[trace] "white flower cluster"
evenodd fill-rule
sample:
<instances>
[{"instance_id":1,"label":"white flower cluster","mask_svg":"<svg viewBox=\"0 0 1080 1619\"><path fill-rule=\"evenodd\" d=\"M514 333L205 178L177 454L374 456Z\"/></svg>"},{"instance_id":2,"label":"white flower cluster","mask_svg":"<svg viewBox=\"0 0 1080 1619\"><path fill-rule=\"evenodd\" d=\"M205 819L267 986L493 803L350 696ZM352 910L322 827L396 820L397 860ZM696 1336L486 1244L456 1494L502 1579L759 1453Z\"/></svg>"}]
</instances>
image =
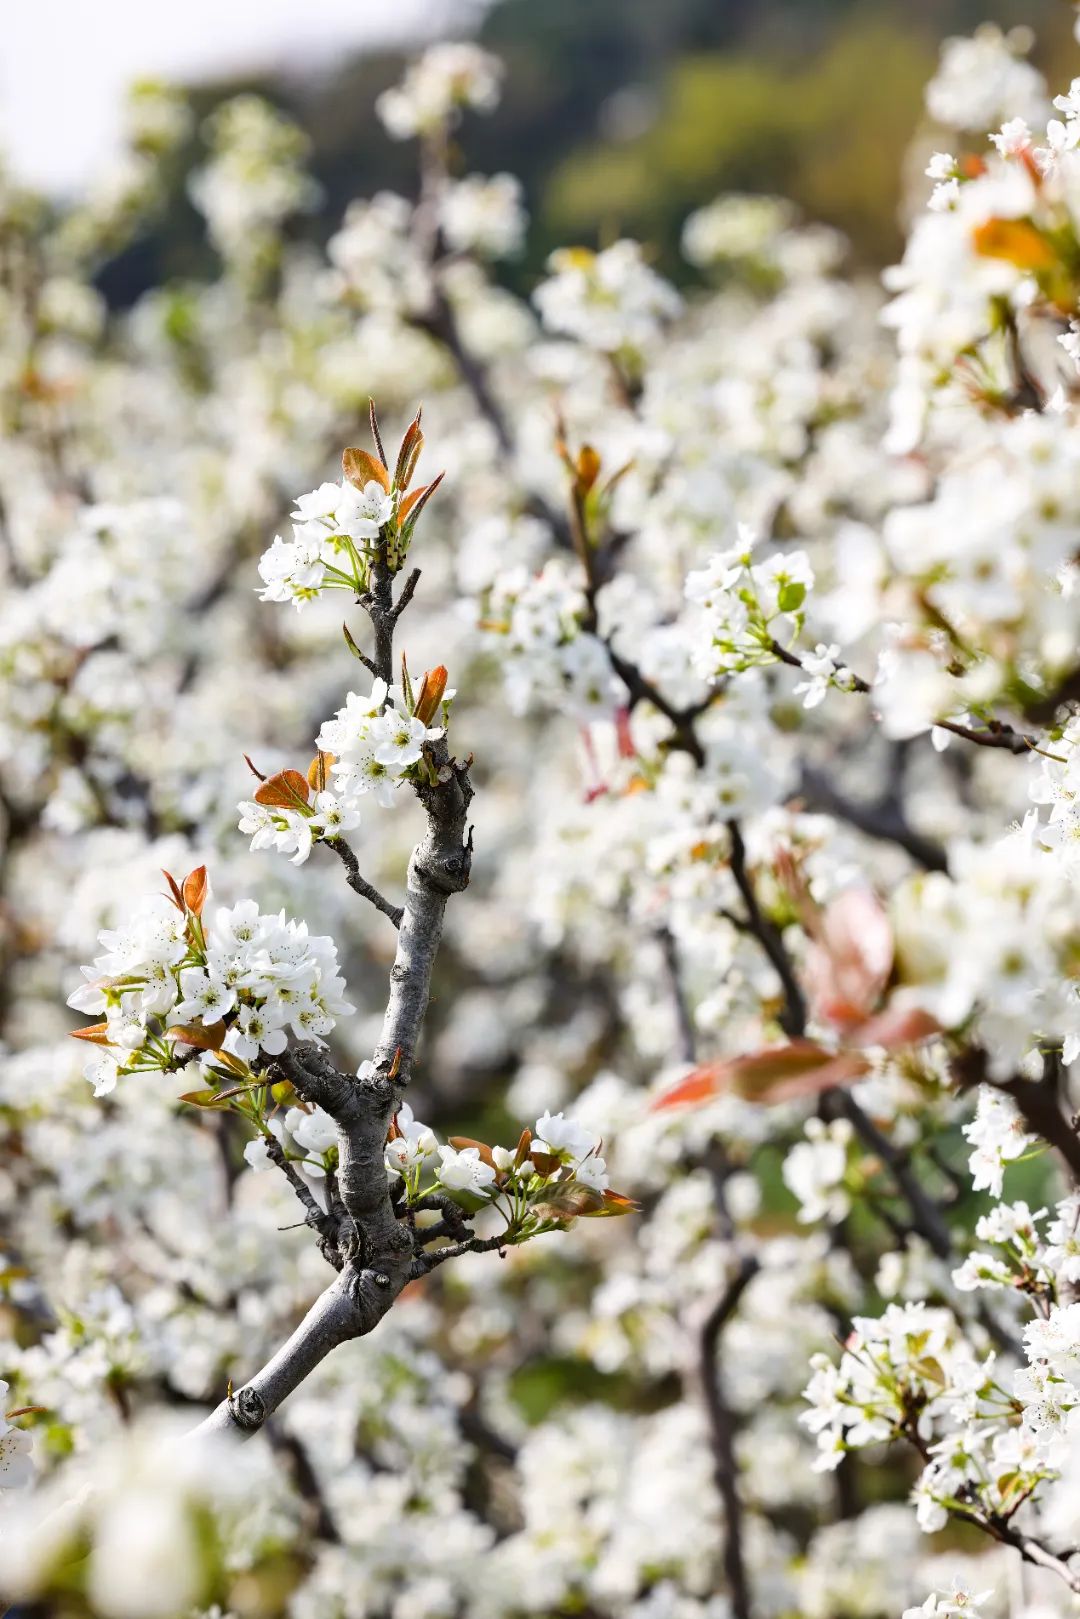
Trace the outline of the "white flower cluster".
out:
<instances>
[{"instance_id":1,"label":"white flower cluster","mask_svg":"<svg viewBox=\"0 0 1080 1619\"><path fill-rule=\"evenodd\" d=\"M316 742L322 759L322 773L333 780L333 788L324 786L313 795L306 779L297 772L283 772L269 781L269 802L258 798L239 802L239 831L251 836L251 850L271 849L290 856L294 865L306 862L314 842L334 838L359 826L363 802L369 796L382 808L392 808L399 785L415 778L426 746L444 736L444 726L430 726L411 709L404 690L377 679L366 696L350 692L334 719L323 723ZM442 692L441 701L444 718L455 694L453 688Z\"/></svg>"},{"instance_id":2,"label":"white flower cluster","mask_svg":"<svg viewBox=\"0 0 1080 1619\"><path fill-rule=\"evenodd\" d=\"M693 627L693 663L701 676L711 681L721 675L778 662L777 644L796 640L803 626L805 602L814 585L814 573L805 550L778 551L758 562L753 561L757 538L752 529L740 523L738 542L724 552L713 554L704 568L688 573L684 595L697 611ZM819 644L815 652L799 659L811 678L796 689L806 694L805 707L817 706L830 684L851 686L851 676L836 659L840 648Z\"/></svg>"},{"instance_id":3,"label":"white flower cluster","mask_svg":"<svg viewBox=\"0 0 1080 1619\"><path fill-rule=\"evenodd\" d=\"M796 211L788 200L774 196L730 194L721 196L689 216L683 230L682 245L684 256L693 264L702 266L749 261L764 268L775 266L783 235L795 221Z\"/></svg>"},{"instance_id":4,"label":"white flower cluster","mask_svg":"<svg viewBox=\"0 0 1080 1619\"><path fill-rule=\"evenodd\" d=\"M397 140L433 135L457 121L463 108L490 112L498 104L503 67L498 58L469 43L450 42L433 46L408 68L401 84L384 92L376 103L378 114L390 135Z\"/></svg>"},{"instance_id":5,"label":"white flower cluster","mask_svg":"<svg viewBox=\"0 0 1080 1619\"><path fill-rule=\"evenodd\" d=\"M1075 1436L1080 1419L1080 1302L1052 1306L1046 1318L1029 1321L1024 1332L1024 1345L1028 1364L1014 1373L1013 1392L1023 1409L1022 1419L1025 1432L1033 1441L1038 1457L1051 1467L1067 1457L1070 1437Z\"/></svg>"},{"instance_id":6,"label":"white flower cluster","mask_svg":"<svg viewBox=\"0 0 1080 1619\"><path fill-rule=\"evenodd\" d=\"M205 1610L204 1601L225 1568L270 1552L296 1525L287 1489L276 1477L268 1449L258 1442L242 1448L190 1435L190 1423L159 1413L145 1416L74 1460L69 1472L55 1477L13 1507L0 1540L0 1585L19 1606L54 1589L53 1580L86 1593L89 1607L105 1619L131 1619L137 1614L171 1615Z\"/></svg>"},{"instance_id":7,"label":"white flower cluster","mask_svg":"<svg viewBox=\"0 0 1080 1619\"><path fill-rule=\"evenodd\" d=\"M975 1118L963 1127L963 1134L974 1149L969 1159L973 1190L988 1189L995 1198L1001 1195L1005 1164L1020 1158L1038 1139L1026 1132L1015 1104L1009 1096L983 1085L979 1091Z\"/></svg>"},{"instance_id":8,"label":"white flower cluster","mask_svg":"<svg viewBox=\"0 0 1080 1619\"><path fill-rule=\"evenodd\" d=\"M301 165L309 142L298 126L261 98L247 94L223 103L207 124L214 153L210 162L191 177L189 188L192 200L206 218L211 238L225 258L245 262L256 254L290 214L313 206L319 191Z\"/></svg>"},{"instance_id":9,"label":"white flower cluster","mask_svg":"<svg viewBox=\"0 0 1080 1619\"><path fill-rule=\"evenodd\" d=\"M807 1224L820 1221L839 1222L849 1213L851 1206L850 1188L846 1185L854 1129L847 1119L839 1119L827 1123L817 1118L810 1118L804 1127L805 1139L793 1146L786 1156L782 1168L784 1183L800 1203L799 1220Z\"/></svg>"},{"instance_id":10,"label":"white flower cluster","mask_svg":"<svg viewBox=\"0 0 1080 1619\"><path fill-rule=\"evenodd\" d=\"M992 1078L1004 1078L1018 1071L1038 1077L1043 1067L1042 1047L1059 1047L1068 1066L1080 1055L1080 1003L1071 981L1071 966L1080 938L1072 883L1062 882L1059 862L1043 847L1037 810L1029 811L1021 825L989 846L956 841L950 860L951 874L929 873L904 881L889 902L899 973L905 995L925 1007L945 1029L964 1029L986 1052ZM980 1159L983 1185L993 1185L1009 1138L1003 1099L987 1103L987 1156Z\"/></svg>"},{"instance_id":11,"label":"white flower cluster","mask_svg":"<svg viewBox=\"0 0 1080 1619\"><path fill-rule=\"evenodd\" d=\"M283 1051L289 1037L318 1043L352 1007L343 999L345 984L338 971L336 947L330 938L311 936L305 923L259 912L254 900L216 910L212 924L202 920L201 910L162 895L150 897L122 927L99 935L107 950L82 970L86 983L69 998L69 1006L88 1014L105 1014L103 1022L78 1033L97 1047L85 1068L98 1096L113 1090L120 1074L172 1069L199 1047L211 1063L218 1051L230 1054L242 1067Z\"/></svg>"},{"instance_id":12,"label":"white flower cluster","mask_svg":"<svg viewBox=\"0 0 1080 1619\"><path fill-rule=\"evenodd\" d=\"M521 184L514 175L501 173L492 176L472 175L450 183L439 197L439 222L448 246L455 252L476 254L479 258L495 260L516 256L522 250L527 222Z\"/></svg>"},{"instance_id":13,"label":"white flower cluster","mask_svg":"<svg viewBox=\"0 0 1080 1619\"><path fill-rule=\"evenodd\" d=\"M373 478L360 490L344 479L340 484L325 483L296 501L291 541L278 535L259 561L259 573L265 584L259 596L262 601L291 602L298 611L319 596L323 589L344 589L356 594L365 588L368 557L384 526L389 522L395 509L391 494Z\"/></svg>"},{"instance_id":14,"label":"white flower cluster","mask_svg":"<svg viewBox=\"0 0 1080 1619\"><path fill-rule=\"evenodd\" d=\"M384 1154L389 1175L403 1180L411 1202L437 1190L499 1204L499 1198L507 1196L511 1214L529 1204L550 1200L554 1186L561 1192L572 1184L600 1195L608 1189L607 1167L599 1151L601 1143L589 1130L560 1113L545 1112L537 1121L533 1131L526 1130L515 1147L488 1146L475 1142L439 1144L433 1130L416 1120L408 1104L402 1104Z\"/></svg>"},{"instance_id":15,"label":"white flower cluster","mask_svg":"<svg viewBox=\"0 0 1080 1619\"><path fill-rule=\"evenodd\" d=\"M408 1203L431 1209L437 1196L448 1197L472 1214L480 1204L492 1208L504 1221L503 1237L509 1246L581 1216L624 1215L637 1205L610 1190L600 1139L578 1123L548 1111L510 1148L457 1138L441 1144L432 1128L417 1120L409 1103L402 1104L393 1120L383 1159L391 1185L399 1185ZM336 1164L337 1129L333 1120L321 1107L291 1109L255 1119L260 1134L245 1147L245 1160L258 1172L272 1165L267 1138L274 1137L289 1161L316 1187ZM365 1061L357 1071L360 1079L371 1077L374 1064Z\"/></svg>"},{"instance_id":16,"label":"white flower cluster","mask_svg":"<svg viewBox=\"0 0 1080 1619\"><path fill-rule=\"evenodd\" d=\"M675 318L683 307L677 291L646 264L639 243L624 238L598 253L585 248L558 249L547 260L551 277L538 286L533 296L544 326L553 333L564 334L597 351L634 358L656 341L666 323Z\"/></svg>"},{"instance_id":17,"label":"white flower cluster","mask_svg":"<svg viewBox=\"0 0 1080 1619\"><path fill-rule=\"evenodd\" d=\"M561 558L550 558L535 575L523 567L503 571L483 598L481 627L501 665L509 703L514 713L522 714L541 703L566 710L584 722L600 716L610 716L626 699L625 689L613 673L608 654L598 637L582 629L587 603L579 566Z\"/></svg>"},{"instance_id":18,"label":"white flower cluster","mask_svg":"<svg viewBox=\"0 0 1080 1619\"><path fill-rule=\"evenodd\" d=\"M1075 602L1071 597L1075 523L1080 519L1080 461L1074 408L1059 412L1028 413L1006 421L981 445L976 438L958 463L944 468L935 481L932 498L896 507L885 518L882 534L898 603L907 600L906 627L882 653L874 697L890 736L911 735L968 707L987 707L1021 680L1051 690L1073 663ZM911 632L924 619L924 633Z\"/></svg>"},{"instance_id":19,"label":"white flower cluster","mask_svg":"<svg viewBox=\"0 0 1080 1619\"><path fill-rule=\"evenodd\" d=\"M1045 85L1039 72L1024 59L1032 41L1029 32L1020 28L1008 34L992 23L980 27L973 36L948 38L942 48L938 70L926 88L926 106L933 120L956 130L981 132L1005 120L1019 115L1033 122L1046 114Z\"/></svg>"},{"instance_id":20,"label":"white flower cluster","mask_svg":"<svg viewBox=\"0 0 1080 1619\"><path fill-rule=\"evenodd\" d=\"M953 1493L949 1481L955 1465L956 1428L969 1432L977 1417L1004 1416L1011 1406L1007 1395L995 1387L993 1355L980 1361L962 1333L950 1311L920 1303L890 1304L880 1318L856 1317L838 1366L823 1355L813 1357L814 1374L804 1393L812 1408L799 1419L818 1439L817 1471L834 1469L848 1451L903 1437L916 1441L931 1458L916 1491L920 1525L929 1532L944 1525L947 1514L936 1497Z\"/></svg>"},{"instance_id":21,"label":"white flower cluster","mask_svg":"<svg viewBox=\"0 0 1080 1619\"><path fill-rule=\"evenodd\" d=\"M1073 718L1053 745L1053 758L1045 755L1037 760L1038 770L1029 787L1029 798L1039 806L1050 806L1047 821L1038 825L1037 836L1040 845L1052 851L1059 869L1074 883L1080 875L1080 723Z\"/></svg>"},{"instance_id":22,"label":"white flower cluster","mask_svg":"<svg viewBox=\"0 0 1080 1619\"><path fill-rule=\"evenodd\" d=\"M369 791L382 807L392 807L394 790L421 759L424 747L444 736L444 726L429 726L411 709L400 686L389 687L377 679L366 697L350 692L334 719L324 723L317 738L317 748L333 756L332 772L337 795L348 814ZM452 688L442 696L443 708L455 696Z\"/></svg>"},{"instance_id":23,"label":"white flower cluster","mask_svg":"<svg viewBox=\"0 0 1080 1619\"><path fill-rule=\"evenodd\" d=\"M327 255L333 270L328 279L331 290L360 309L390 315L408 314L426 309L431 297L431 271L417 243L412 228L412 207L406 198L390 191L380 191L370 198L356 199L348 205L341 227L327 243ZM408 337L396 321L388 327L394 341L403 347ZM370 348L371 325L361 328L361 340L367 334Z\"/></svg>"},{"instance_id":24,"label":"white flower cluster","mask_svg":"<svg viewBox=\"0 0 1080 1619\"><path fill-rule=\"evenodd\" d=\"M921 1605L904 1610L902 1619L969 1619L994 1596L993 1588L976 1593L969 1589L964 1582L954 1580L946 1587L932 1591Z\"/></svg>"},{"instance_id":25,"label":"white flower cluster","mask_svg":"<svg viewBox=\"0 0 1080 1619\"><path fill-rule=\"evenodd\" d=\"M998 1204L976 1222L975 1237L997 1251L973 1250L953 1273L953 1284L961 1291L1016 1289L1028 1296L1042 1295L1054 1301L1062 1288L1068 1289L1080 1279L1080 1237L1078 1233L1080 1198L1074 1193L1059 1202L1044 1236L1038 1226L1047 1214L1045 1208L1032 1212L1026 1203Z\"/></svg>"},{"instance_id":26,"label":"white flower cluster","mask_svg":"<svg viewBox=\"0 0 1080 1619\"><path fill-rule=\"evenodd\" d=\"M1052 1304L1023 1330L1026 1364L1013 1372L1010 1390L996 1382L994 1355L979 1360L947 1311L920 1304L890 1306L878 1320L857 1319L838 1367L820 1356L805 1395L813 1408L800 1419L819 1437L818 1469L835 1467L845 1451L900 1437L914 1441L928 1460L912 1494L920 1527L930 1534L944 1527L957 1502L970 1503L975 1511L998 1516L1010 1514L1070 1456L1080 1412L1080 1303ZM999 1246L1001 1258L983 1254L964 1266L956 1279L963 1288L1012 1285L1026 1292L1040 1292L1054 1262L1049 1248L1042 1249L1035 1227L1039 1217L1020 1203L996 1209L979 1224L979 1236ZM1050 1234L1075 1246L1076 1197L1060 1206Z\"/></svg>"}]
</instances>

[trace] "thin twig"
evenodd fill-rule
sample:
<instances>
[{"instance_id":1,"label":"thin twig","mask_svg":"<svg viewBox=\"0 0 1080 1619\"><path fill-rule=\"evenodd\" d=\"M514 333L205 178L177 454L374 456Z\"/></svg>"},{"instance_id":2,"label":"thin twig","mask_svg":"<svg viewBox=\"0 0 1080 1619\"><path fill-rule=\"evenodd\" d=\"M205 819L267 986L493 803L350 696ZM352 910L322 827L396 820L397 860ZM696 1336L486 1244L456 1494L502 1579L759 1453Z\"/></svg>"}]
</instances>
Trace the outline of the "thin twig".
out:
<instances>
[{"instance_id":1,"label":"thin twig","mask_svg":"<svg viewBox=\"0 0 1080 1619\"><path fill-rule=\"evenodd\" d=\"M392 610L392 618L395 624L411 601L421 577L421 572L420 568L414 568L407 578L396 603Z\"/></svg>"},{"instance_id":2,"label":"thin twig","mask_svg":"<svg viewBox=\"0 0 1080 1619\"><path fill-rule=\"evenodd\" d=\"M402 907L394 905L360 874L356 856L350 845L340 837L322 840L341 860L346 869L348 886L361 897L367 900L393 923L399 929L404 912Z\"/></svg>"}]
</instances>

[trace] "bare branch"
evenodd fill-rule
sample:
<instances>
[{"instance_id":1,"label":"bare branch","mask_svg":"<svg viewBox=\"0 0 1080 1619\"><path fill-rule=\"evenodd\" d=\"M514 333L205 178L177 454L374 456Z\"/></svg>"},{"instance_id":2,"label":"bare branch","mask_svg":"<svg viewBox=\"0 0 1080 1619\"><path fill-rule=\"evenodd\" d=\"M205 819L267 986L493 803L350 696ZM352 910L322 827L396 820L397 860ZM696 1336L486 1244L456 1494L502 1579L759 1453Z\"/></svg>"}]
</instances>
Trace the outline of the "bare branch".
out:
<instances>
[{"instance_id":1,"label":"bare branch","mask_svg":"<svg viewBox=\"0 0 1080 1619\"><path fill-rule=\"evenodd\" d=\"M400 925L403 914L402 907L394 905L360 874L356 856L350 845L341 836L322 840L341 860L346 869L348 886L361 897L367 900L379 911L389 919L397 929Z\"/></svg>"},{"instance_id":2,"label":"bare branch","mask_svg":"<svg viewBox=\"0 0 1080 1619\"><path fill-rule=\"evenodd\" d=\"M335 1347L371 1329L389 1306L390 1300L379 1310L380 1294L390 1290L377 1288L374 1282L344 1270L319 1297L295 1331L264 1367L241 1388L221 1402L193 1431L192 1438L230 1432L246 1437L258 1431L269 1417Z\"/></svg>"},{"instance_id":3,"label":"bare branch","mask_svg":"<svg viewBox=\"0 0 1080 1619\"><path fill-rule=\"evenodd\" d=\"M472 835L465 822L472 792L467 769L450 758L445 737L428 748L425 754L437 779L434 786L417 785L416 791L427 812L427 830L411 856L396 956L391 973L390 990L381 1036L374 1056L376 1071L404 1087L409 1081L412 1062L426 1010L435 958L440 944L447 898L467 887L471 869Z\"/></svg>"},{"instance_id":4,"label":"bare branch","mask_svg":"<svg viewBox=\"0 0 1080 1619\"><path fill-rule=\"evenodd\" d=\"M407 578L396 603L392 610L392 620L396 623L410 603L412 599L421 576L420 568L414 568Z\"/></svg>"}]
</instances>

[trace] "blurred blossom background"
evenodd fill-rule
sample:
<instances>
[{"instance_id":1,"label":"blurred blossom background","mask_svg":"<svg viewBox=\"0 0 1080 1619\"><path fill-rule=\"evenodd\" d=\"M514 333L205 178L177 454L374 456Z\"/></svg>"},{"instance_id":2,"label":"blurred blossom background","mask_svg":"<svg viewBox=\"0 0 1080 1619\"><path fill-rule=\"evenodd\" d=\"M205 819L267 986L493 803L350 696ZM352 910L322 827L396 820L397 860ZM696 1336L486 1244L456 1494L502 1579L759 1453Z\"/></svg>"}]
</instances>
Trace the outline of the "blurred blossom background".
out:
<instances>
[{"instance_id":1,"label":"blurred blossom background","mask_svg":"<svg viewBox=\"0 0 1080 1619\"><path fill-rule=\"evenodd\" d=\"M1080 92L1077 7L1062 0L393 0L24 0L5 15L0 53L0 1612L33 1619L1076 1619L1080 1548L1080 907ZM236 1387L267 1430L236 1460L175 1445L208 1408L231 1445ZM297 1332L296 1381L249 1395Z\"/></svg>"},{"instance_id":2,"label":"blurred blossom background","mask_svg":"<svg viewBox=\"0 0 1080 1619\"><path fill-rule=\"evenodd\" d=\"M416 184L410 151L389 139L374 110L376 96L399 77L404 54L441 37L472 37L506 61L505 93L494 115L469 131L469 159L479 171L507 170L522 178L532 223L527 252L508 274L522 285L535 284L548 251L571 240L594 245L623 234L653 243L665 272L679 275L678 237L687 213L722 191L774 191L846 233L862 266L886 265L900 249L903 163L942 38L990 22L1033 29L1036 64L1046 70L1071 39L1072 13L1055 0L663 0L396 0L267 0L260 4L190 0L179 13L131 0L106 0L92 7L46 0L14 9L7 19L0 71L0 140L23 180L61 194L77 189L118 153L122 136L122 94L136 79L158 79L184 87L200 114L240 91L256 91L286 110L309 135L321 200L303 228L325 241L348 201L383 187L407 191ZM123 306L163 278L206 271L208 247L184 185L201 152L197 124L175 164L166 215L100 275L110 301Z\"/></svg>"}]
</instances>

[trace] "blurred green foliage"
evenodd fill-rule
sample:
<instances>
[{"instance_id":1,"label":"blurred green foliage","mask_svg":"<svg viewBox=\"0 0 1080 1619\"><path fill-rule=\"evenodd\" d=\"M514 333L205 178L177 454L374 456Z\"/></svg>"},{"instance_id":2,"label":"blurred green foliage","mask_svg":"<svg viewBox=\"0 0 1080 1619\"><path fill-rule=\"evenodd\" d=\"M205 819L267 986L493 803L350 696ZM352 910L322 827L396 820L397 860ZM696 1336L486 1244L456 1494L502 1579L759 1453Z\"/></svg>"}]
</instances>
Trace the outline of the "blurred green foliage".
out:
<instances>
[{"instance_id":1,"label":"blurred green foliage","mask_svg":"<svg viewBox=\"0 0 1080 1619\"><path fill-rule=\"evenodd\" d=\"M685 214L721 190L768 191L793 198L809 216L842 226L862 258L883 263L898 247L896 215L898 159L918 119L922 89L935 60L931 43L872 16L839 33L819 57L795 66L740 52L681 57L668 68L656 121L637 138L617 144L609 141L570 156L553 171L546 189L540 223L545 236L562 241L626 232L648 238L672 256Z\"/></svg>"},{"instance_id":2,"label":"blurred green foliage","mask_svg":"<svg viewBox=\"0 0 1080 1619\"><path fill-rule=\"evenodd\" d=\"M501 56L507 69L503 102L491 118L469 120L462 137L461 165L484 172L509 169L522 179L535 225L526 260L506 273L521 291L535 283L550 248L568 242L595 243L624 232L652 243L666 269L675 270L679 229L686 214L725 189L768 191L792 197L808 215L836 225L852 239L857 260L870 266L889 262L900 244L897 218L903 153L922 115L922 92L943 38L989 21L1030 24L1038 36L1037 60L1057 80L1067 80L1080 65L1071 35L1073 6L1061 0L515 0L492 4L476 32L481 43ZM200 114L240 89L265 93L299 120L313 140L313 168L323 188L323 208L302 230L325 241L351 198L387 188L413 193L417 180L412 148L389 140L375 116L374 98L402 72L401 55L356 56L305 82L236 81L195 89ZM111 300L125 304L154 281L205 271L209 258L180 173L166 220L104 273L103 286ZM184 162L199 158L194 141Z\"/></svg>"}]
</instances>

